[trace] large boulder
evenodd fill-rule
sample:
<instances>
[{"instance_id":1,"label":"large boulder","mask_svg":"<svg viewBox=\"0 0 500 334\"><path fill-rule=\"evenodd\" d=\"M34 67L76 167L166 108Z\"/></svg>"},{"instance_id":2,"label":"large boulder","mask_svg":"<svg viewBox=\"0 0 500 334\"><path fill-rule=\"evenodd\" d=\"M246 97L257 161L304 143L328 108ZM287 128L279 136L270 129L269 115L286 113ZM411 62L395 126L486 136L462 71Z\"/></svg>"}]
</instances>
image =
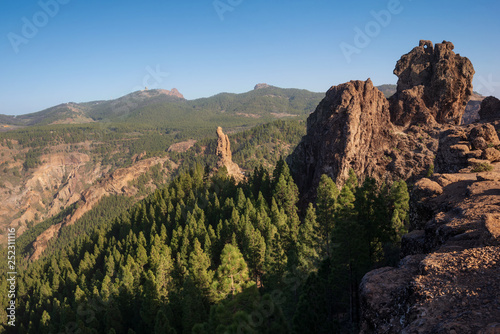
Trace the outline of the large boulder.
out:
<instances>
[{"instance_id":1,"label":"large boulder","mask_svg":"<svg viewBox=\"0 0 500 334\"><path fill-rule=\"evenodd\" d=\"M460 124L467 104L472 93L472 79L475 72L469 59L453 52L454 47L452 43L445 41L434 46L430 41L421 40L420 44L398 61L393 73L398 76L397 92L390 99L391 120L394 124L405 126L416 124L428 124L434 122L441 124Z\"/></svg>"},{"instance_id":2,"label":"large boulder","mask_svg":"<svg viewBox=\"0 0 500 334\"><path fill-rule=\"evenodd\" d=\"M500 118L500 100L495 97L491 96L489 96L484 99L481 103L480 109L479 112L479 116L481 120L491 121Z\"/></svg>"},{"instance_id":3,"label":"large boulder","mask_svg":"<svg viewBox=\"0 0 500 334\"><path fill-rule=\"evenodd\" d=\"M495 146L500 145L500 141L497 133L493 125L487 123L485 124L481 124L473 127L470 132L469 136L469 140L474 144L479 146L475 149L483 149L489 146ZM486 147L482 147L480 146L486 144Z\"/></svg>"},{"instance_id":4,"label":"large boulder","mask_svg":"<svg viewBox=\"0 0 500 334\"><path fill-rule=\"evenodd\" d=\"M478 159L482 158L491 162L499 161L500 157L500 151L493 147L500 145L500 141L493 125L486 123L474 124L463 127L453 127L449 129L441 131L438 148L435 161L435 171L439 173L456 173L460 171L465 171L470 172L470 167L478 162L473 159Z\"/></svg>"}]
</instances>

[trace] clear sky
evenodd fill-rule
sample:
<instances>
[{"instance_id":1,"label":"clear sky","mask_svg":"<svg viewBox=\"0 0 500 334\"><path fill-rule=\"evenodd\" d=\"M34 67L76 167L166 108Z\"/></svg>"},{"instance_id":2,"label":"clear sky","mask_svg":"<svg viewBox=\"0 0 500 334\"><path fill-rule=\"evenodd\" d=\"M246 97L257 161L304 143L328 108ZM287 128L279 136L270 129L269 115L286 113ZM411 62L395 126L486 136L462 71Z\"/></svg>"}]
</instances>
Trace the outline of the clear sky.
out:
<instances>
[{"instance_id":1,"label":"clear sky","mask_svg":"<svg viewBox=\"0 0 500 334\"><path fill-rule=\"evenodd\" d=\"M262 82L285 88L301 88L324 93L330 86L351 80L371 78L375 84L396 83L397 79L392 73L397 60L424 39L437 43L446 40L454 42L456 52L469 58L475 67L474 89L485 95L500 96L500 2L496 0L369 0L350 1L322 0L292 0L284 1L262 0L168 0L118 1L72 0L0 0L0 113L13 115L33 112L62 103L116 98L146 86L150 88L178 89L187 99L211 96L220 92L245 92Z\"/></svg>"}]
</instances>

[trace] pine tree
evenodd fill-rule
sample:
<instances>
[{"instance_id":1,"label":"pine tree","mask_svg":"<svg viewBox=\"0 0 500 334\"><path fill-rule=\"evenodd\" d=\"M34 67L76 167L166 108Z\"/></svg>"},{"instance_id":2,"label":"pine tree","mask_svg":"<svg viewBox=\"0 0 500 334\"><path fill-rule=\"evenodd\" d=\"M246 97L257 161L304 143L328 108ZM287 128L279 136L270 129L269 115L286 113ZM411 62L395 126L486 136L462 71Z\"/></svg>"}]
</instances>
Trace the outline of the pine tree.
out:
<instances>
[{"instance_id":1,"label":"pine tree","mask_svg":"<svg viewBox=\"0 0 500 334\"><path fill-rule=\"evenodd\" d=\"M195 237L194 242L194 248L190 255L189 260L189 271L193 281L197 288L202 291L205 297L209 297L210 293L210 287L212 283L213 276L213 272L209 268L211 264L208 256L203 250L199 241Z\"/></svg>"},{"instance_id":2,"label":"pine tree","mask_svg":"<svg viewBox=\"0 0 500 334\"><path fill-rule=\"evenodd\" d=\"M268 251L266 255L266 282L277 286L281 285L287 268L288 262L288 258L284 243L279 233L275 232L271 239L270 243L268 243Z\"/></svg>"},{"instance_id":3,"label":"pine tree","mask_svg":"<svg viewBox=\"0 0 500 334\"><path fill-rule=\"evenodd\" d=\"M333 248L331 257L332 275L334 281L337 282L337 290L341 295L343 291L348 291L348 304L344 306L349 315L349 323L354 324L359 318L359 298L358 294L360 279L364 273L362 264L365 263L368 252L363 234L354 232L363 230L358 222L355 204L355 194L358 182L354 173L351 169L348 179L342 189L337 199L337 209L335 213L335 224L332 233Z\"/></svg>"},{"instance_id":4,"label":"pine tree","mask_svg":"<svg viewBox=\"0 0 500 334\"><path fill-rule=\"evenodd\" d=\"M253 279L255 280L255 283L259 285L260 277L263 271L263 267L265 259L266 250L266 246L264 238L259 231L260 230L255 229L249 222L244 226L243 237L243 245L242 249L248 260L248 265L252 272Z\"/></svg>"},{"instance_id":5,"label":"pine tree","mask_svg":"<svg viewBox=\"0 0 500 334\"><path fill-rule=\"evenodd\" d=\"M50 326L50 322L51 318L49 314L46 310L44 310L40 321L40 325L41 333L48 333L52 332L53 326Z\"/></svg>"},{"instance_id":6,"label":"pine tree","mask_svg":"<svg viewBox=\"0 0 500 334\"><path fill-rule=\"evenodd\" d=\"M214 289L216 292L216 299L221 300L230 295L234 295L239 292L248 285L249 278L248 267L240 251L237 246L230 244L226 244L221 254L221 263L216 272L216 278L214 282Z\"/></svg>"},{"instance_id":7,"label":"pine tree","mask_svg":"<svg viewBox=\"0 0 500 334\"><path fill-rule=\"evenodd\" d=\"M156 288L156 279L152 271L150 269L144 276L144 282L142 285L142 292L140 297L141 305L139 312L141 319L142 328L141 332L150 332L152 331L156 314L159 304L159 299L158 292Z\"/></svg>"},{"instance_id":8,"label":"pine tree","mask_svg":"<svg viewBox=\"0 0 500 334\"><path fill-rule=\"evenodd\" d=\"M157 313L155 319L154 330L154 334L177 334L176 330L170 325L170 321L164 309L160 308Z\"/></svg>"},{"instance_id":9,"label":"pine tree","mask_svg":"<svg viewBox=\"0 0 500 334\"><path fill-rule=\"evenodd\" d=\"M409 218L409 195L407 185L403 180L394 182L391 188L390 193L390 199L393 204L393 210L391 220L391 227L395 234L392 240L395 242L399 242L403 234L407 233L407 230Z\"/></svg>"},{"instance_id":10,"label":"pine tree","mask_svg":"<svg viewBox=\"0 0 500 334\"><path fill-rule=\"evenodd\" d=\"M182 321L183 333L191 333L194 325L198 323L202 323L206 321L208 317L208 311L209 307L207 302L203 295L203 292L197 288L196 284L192 280L189 275L184 281L181 295L182 299Z\"/></svg>"},{"instance_id":11,"label":"pine tree","mask_svg":"<svg viewBox=\"0 0 500 334\"><path fill-rule=\"evenodd\" d=\"M378 191L379 187L373 178L367 177L361 186L356 189L355 196L355 210L357 214L358 225L360 226L359 238L364 250L366 250L365 260L364 266L368 269L374 263L380 261L383 256L382 247L382 240L384 228L384 222L387 218L386 210L383 199L383 196L379 196Z\"/></svg>"},{"instance_id":12,"label":"pine tree","mask_svg":"<svg viewBox=\"0 0 500 334\"><path fill-rule=\"evenodd\" d=\"M317 218L319 230L326 256L331 256L331 250L330 243L331 241L331 232L334 227L335 215L337 208L337 199L339 195L339 191L336 185L330 177L325 174L320 177L320 182L318 186L316 203L317 207Z\"/></svg>"},{"instance_id":13,"label":"pine tree","mask_svg":"<svg viewBox=\"0 0 500 334\"><path fill-rule=\"evenodd\" d=\"M299 241L297 245L298 259L298 268L305 276L318 267L320 259L318 252L320 248L320 236L318 235L319 227L317 222L315 209L311 202L309 203L304 220L299 229Z\"/></svg>"}]
</instances>

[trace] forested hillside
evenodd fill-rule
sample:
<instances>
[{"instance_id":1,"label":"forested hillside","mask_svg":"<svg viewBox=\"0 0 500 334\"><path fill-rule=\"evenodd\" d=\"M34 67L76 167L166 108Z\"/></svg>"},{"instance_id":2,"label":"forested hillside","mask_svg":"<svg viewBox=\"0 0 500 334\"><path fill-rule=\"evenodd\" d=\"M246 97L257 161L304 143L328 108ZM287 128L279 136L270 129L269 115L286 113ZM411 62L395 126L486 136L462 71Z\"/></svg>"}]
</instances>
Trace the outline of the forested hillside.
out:
<instances>
[{"instance_id":1,"label":"forested hillside","mask_svg":"<svg viewBox=\"0 0 500 334\"><path fill-rule=\"evenodd\" d=\"M304 332L325 333L355 331L359 319L358 284L363 274L373 268L396 260L399 240L406 227L408 211L408 194L405 182L381 185L368 178L360 185L353 172L343 188L339 190L330 178L324 176L318 189L317 200L300 213L297 207L298 191L286 164L280 158L271 174L263 167L255 169L243 183L236 184L226 176L224 168L211 177L201 165L176 177L167 187L158 190L114 219L106 219L48 256L27 266L19 265L16 333L238 333L273 333ZM3 294L1 301L4 320L7 297ZM8 289L6 278L0 280L3 291Z\"/></svg>"},{"instance_id":2,"label":"forested hillside","mask_svg":"<svg viewBox=\"0 0 500 334\"><path fill-rule=\"evenodd\" d=\"M244 170L251 171L257 166L263 164L268 167L273 167L281 156L287 156L300 140L305 131L303 121L277 121L252 128L252 129L230 135L230 139L235 150L234 158ZM204 166L215 166L215 155L216 139L208 138L195 143L193 147L185 152L169 151L171 152L159 151L156 155L167 155L170 159L165 164L170 170L166 169L159 165L155 165L149 171L130 183L130 187L137 188L137 196L145 196L165 182L166 174L172 177L195 168L197 164ZM133 197L125 194L105 197L97 204L96 208L77 221L74 225L63 228L57 238L48 243L46 253L59 250L61 245L65 245L77 235L87 233L90 227L101 224L103 217L111 217L136 201ZM22 256L31 256L34 250L32 244L40 234L53 225L61 223L64 219L73 214L78 203L74 203L65 209L59 214L49 219L27 220L28 228L18 240L22 245ZM172 170L170 165L174 165L179 164L178 169ZM30 173L30 170L23 170L19 173ZM119 160L115 160L115 166L119 166ZM129 161L128 166L137 165ZM148 152L146 157L154 153ZM89 216L97 218L91 220ZM104 148L102 152L108 152ZM113 161L108 157L106 160Z\"/></svg>"},{"instance_id":3,"label":"forested hillside","mask_svg":"<svg viewBox=\"0 0 500 334\"><path fill-rule=\"evenodd\" d=\"M221 94L208 98L189 101L154 90L136 92L116 100L60 105L37 113L15 117L16 127L6 125L6 129L14 130L0 132L0 200L6 204L0 211L0 226L15 226L20 234L36 225L49 226L54 224L45 222L63 209L67 209L81 199L82 193L108 179L116 172L123 174L132 173L138 161L160 158L165 161L164 178L167 179L198 164L212 163L216 127L221 126L228 132L235 135L236 159L244 169L250 170L262 163L268 167L273 166L281 155L287 155L305 133L305 119L323 95L302 90L269 87L242 94ZM135 192L142 196L148 193L148 181L144 177L140 180L131 180L129 184L120 184L119 190L107 194L133 196ZM6 233L0 236L0 245L6 242ZM29 233L34 237L39 235L41 228Z\"/></svg>"}]
</instances>

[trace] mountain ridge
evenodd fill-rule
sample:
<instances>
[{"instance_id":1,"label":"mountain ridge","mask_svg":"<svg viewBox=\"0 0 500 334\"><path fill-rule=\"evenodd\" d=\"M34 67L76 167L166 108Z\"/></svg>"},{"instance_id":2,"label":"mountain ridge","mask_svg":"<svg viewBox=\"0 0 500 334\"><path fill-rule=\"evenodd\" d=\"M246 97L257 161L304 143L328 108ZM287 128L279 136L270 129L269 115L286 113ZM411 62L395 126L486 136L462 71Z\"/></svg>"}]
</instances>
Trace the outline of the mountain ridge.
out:
<instances>
[{"instance_id":1,"label":"mountain ridge","mask_svg":"<svg viewBox=\"0 0 500 334\"><path fill-rule=\"evenodd\" d=\"M72 102L62 103L55 106L31 113L19 115L10 115L0 114L0 124L4 125L25 126L54 124L55 121L60 123L66 118L74 117L80 115L90 119L75 123L83 123L95 121L112 120L148 105L169 102L187 106L188 107L199 108L207 104L211 105L219 101L229 103L236 98L240 97L245 99L259 97L263 95L263 91L255 93L253 90L243 93L232 93L222 92L207 98L199 98L190 100L186 100L183 96L177 89L173 88L171 91L162 89L155 89L136 91L125 95L116 99L106 100L97 100L78 103ZM305 89L281 88L268 85L260 89L276 93L280 96L287 96L292 98L298 94L302 94L309 98L314 96L314 100L321 97L322 93L311 92Z\"/></svg>"},{"instance_id":2,"label":"mountain ridge","mask_svg":"<svg viewBox=\"0 0 500 334\"><path fill-rule=\"evenodd\" d=\"M306 89L292 88L282 88L263 83L256 85L254 89L243 93L222 92L209 97L199 98L188 100L175 88L171 90L159 89L151 89L132 92L115 99L105 100L94 100L86 102L66 102L35 112L17 115L0 114L0 131L14 129L18 126L28 126L58 124L81 124L104 121L116 121L137 110L149 105L167 103L198 109L207 107L224 110L239 98L243 100L240 104L247 102L251 99L259 98L286 97L292 100L290 106L294 108L293 100L303 98L309 99L308 107L314 109L317 103L323 97L325 93L313 92ZM395 85L385 84L378 86L388 98L395 92ZM238 105L232 109L242 109ZM284 110L276 110L282 113Z\"/></svg>"}]
</instances>

